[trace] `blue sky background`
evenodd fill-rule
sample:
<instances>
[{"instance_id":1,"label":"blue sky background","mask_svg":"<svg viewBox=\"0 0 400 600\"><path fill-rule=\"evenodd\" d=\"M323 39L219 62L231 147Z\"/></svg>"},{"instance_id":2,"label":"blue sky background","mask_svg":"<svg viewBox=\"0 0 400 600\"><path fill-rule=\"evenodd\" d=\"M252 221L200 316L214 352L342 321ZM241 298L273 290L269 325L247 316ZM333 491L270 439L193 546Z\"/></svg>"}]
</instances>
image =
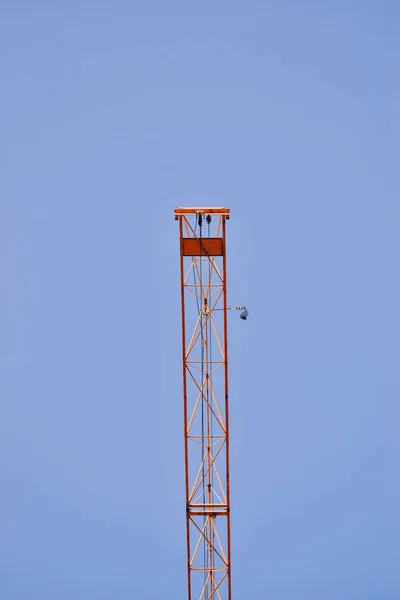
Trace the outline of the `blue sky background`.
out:
<instances>
[{"instance_id":1,"label":"blue sky background","mask_svg":"<svg viewBox=\"0 0 400 600\"><path fill-rule=\"evenodd\" d=\"M172 210L179 205L226 205L233 211L228 229L229 300L249 305L251 319L230 319L232 558L234 598L288 600L396 600L400 597L399 440L399 286L398 282L399 188L399 4L394 1L206 1L1 2L0 37L1 114L0 241L1 255L0 600L145 600L186 598L178 233Z\"/></svg>"}]
</instances>

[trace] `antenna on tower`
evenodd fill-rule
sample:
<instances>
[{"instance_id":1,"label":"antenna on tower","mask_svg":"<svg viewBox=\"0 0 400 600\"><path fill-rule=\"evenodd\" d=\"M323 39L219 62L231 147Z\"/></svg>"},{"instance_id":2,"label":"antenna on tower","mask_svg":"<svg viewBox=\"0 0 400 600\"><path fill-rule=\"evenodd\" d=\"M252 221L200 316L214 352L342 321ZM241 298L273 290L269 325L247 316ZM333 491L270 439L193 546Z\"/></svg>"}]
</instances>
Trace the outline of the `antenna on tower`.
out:
<instances>
[{"instance_id":1,"label":"antenna on tower","mask_svg":"<svg viewBox=\"0 0 400 600\"><path fill-rule=\"evenodd\" d=\"M230 306L226 308L226 310L230 310L241 311L240 316L241 319L246 320L249 314L249 313L246 307L244 306ZM213 309L216 310L225 310L222 308L216 308L218 309Z\"/></svg>"}]
</instances>

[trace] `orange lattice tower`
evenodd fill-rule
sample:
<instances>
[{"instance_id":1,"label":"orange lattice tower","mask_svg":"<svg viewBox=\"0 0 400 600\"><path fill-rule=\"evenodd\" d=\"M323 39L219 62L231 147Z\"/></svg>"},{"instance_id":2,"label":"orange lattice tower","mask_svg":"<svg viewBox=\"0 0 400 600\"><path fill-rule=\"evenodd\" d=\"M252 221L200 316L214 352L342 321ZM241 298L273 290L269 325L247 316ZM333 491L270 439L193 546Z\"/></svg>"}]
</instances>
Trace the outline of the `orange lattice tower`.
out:
<instances>
[{"instance_id":1,"label":"orange lattice tower","mask_svg":"<svg viewBox=\"0 0 400 600\"><path fill-rule=\"evenodd\" d=\"M179 221L182 322L185 465L188 585L188 600L231 600L230 505L229 454L227 310L226 263L226 221L230 215L230 210L225 208L180 208L175 210L175 218Z\"/></svg>"}]
</instances>

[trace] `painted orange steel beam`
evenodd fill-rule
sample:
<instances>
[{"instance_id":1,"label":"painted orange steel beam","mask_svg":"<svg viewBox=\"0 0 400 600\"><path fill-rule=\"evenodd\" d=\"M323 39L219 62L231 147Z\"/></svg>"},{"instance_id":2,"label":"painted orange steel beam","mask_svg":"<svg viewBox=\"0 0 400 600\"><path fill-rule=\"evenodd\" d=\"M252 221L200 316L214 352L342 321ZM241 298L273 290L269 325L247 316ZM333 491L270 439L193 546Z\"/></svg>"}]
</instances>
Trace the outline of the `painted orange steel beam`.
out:
<instances>
[{"instance_id":1,"label":"painted orange steel beam","mask_svg":"<svg viewBox=\"0 0 400 600\"><path fill-rule=\"evenodd\" d=\"M174 210L175 217L176 221L180 215L190 215L202 213L203 214L208 214L212 215L214 214L225 215L228 220L230 216L230 209L222 207L181 207Z\"/></svg>"},{"instance_id":2,"label":"painted orange steel beam","mask_svg":"<svg viewBox=\"0 0 400 600\"><path fill-rule=\"evenodd\" d=\"M188 595L188 600L231 600L230 500L229 465L228 377L226 254L226 221L231 214L228 208L195 207L175 209L175 217L179 220L180 242L180 267L182 322L182 362L184 409L184 430Z\"/></svg>"}]
</instances>

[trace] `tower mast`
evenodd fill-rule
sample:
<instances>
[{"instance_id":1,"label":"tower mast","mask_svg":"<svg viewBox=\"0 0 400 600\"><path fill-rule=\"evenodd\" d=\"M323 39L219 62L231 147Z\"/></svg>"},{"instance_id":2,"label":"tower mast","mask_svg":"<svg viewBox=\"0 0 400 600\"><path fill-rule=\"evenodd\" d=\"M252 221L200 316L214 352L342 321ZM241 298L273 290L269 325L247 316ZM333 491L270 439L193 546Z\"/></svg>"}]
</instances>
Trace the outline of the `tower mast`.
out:
<instances>
[{"instance_id":1,"label":"tower mast","mask_svg":"<svg viewBox=\"0 0 400 600\"><path fill-rule=\"evenodd\" d=\"M175 219L179 220L182 329L185 471L187 548L188 588L188 600L231 600L230 513L228 392L227 298L226 277L226 221L231 214L228 208L198 208L179 208L175 210Z\"/></svg>"}]
</instances>

